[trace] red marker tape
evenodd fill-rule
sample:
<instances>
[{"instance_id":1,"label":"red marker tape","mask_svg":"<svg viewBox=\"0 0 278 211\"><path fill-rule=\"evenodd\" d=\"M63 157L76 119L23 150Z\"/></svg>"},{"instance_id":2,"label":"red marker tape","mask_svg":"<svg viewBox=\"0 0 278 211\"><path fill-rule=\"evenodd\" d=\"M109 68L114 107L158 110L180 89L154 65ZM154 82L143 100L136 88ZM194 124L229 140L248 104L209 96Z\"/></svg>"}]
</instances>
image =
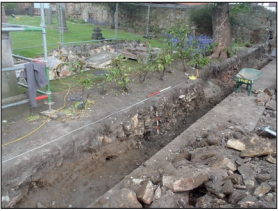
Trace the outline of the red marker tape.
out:
<instances>
[{"instance_id":1,"label":"red marker tape","mask_svg":"<svg viewBox=\"0 0 278 211\"><path fill-rule=\"evenodd\" d=\"M159 91L153 93L147 96L148 98L152 96L160 93L172 87L170 85L170 87L163 89Z\"/></svg>"}]
</instances>

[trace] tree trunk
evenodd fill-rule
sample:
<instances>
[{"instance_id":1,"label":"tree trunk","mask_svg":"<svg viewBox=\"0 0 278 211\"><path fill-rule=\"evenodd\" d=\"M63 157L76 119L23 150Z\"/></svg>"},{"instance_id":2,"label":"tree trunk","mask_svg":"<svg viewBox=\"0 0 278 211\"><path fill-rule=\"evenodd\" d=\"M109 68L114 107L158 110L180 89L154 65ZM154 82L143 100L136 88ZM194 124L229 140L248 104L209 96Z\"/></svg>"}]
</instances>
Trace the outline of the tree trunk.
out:
<instances>
[{"instance_id":1,"label":"tree trunk","mask_svg":"<svg viewBox=\"0 0 278 211\"><path fill-rule=\"evenodd\" d=\"M209 57L212 59L218 58L227 59L228 55L227 52L229 48L230 50L231 44L231 28L229 18L229 3L215 3L217 4L213 6L212 13L213 36L213 41L218 44L213 50L213 54Z\"/></svg>"}]
</instances>

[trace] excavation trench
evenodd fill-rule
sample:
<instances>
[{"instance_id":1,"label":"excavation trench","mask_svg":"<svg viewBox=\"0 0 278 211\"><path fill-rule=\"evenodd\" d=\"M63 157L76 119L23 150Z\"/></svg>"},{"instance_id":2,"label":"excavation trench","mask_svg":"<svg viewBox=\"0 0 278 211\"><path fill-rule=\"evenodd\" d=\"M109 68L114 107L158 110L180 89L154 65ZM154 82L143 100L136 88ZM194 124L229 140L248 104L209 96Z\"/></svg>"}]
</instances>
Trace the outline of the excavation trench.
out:
<instances>
[{"instance_id":1,"label":"excavation trench","mask_svg":"<svg viewBox=\"0 0 278 211\"><path fill-rule=\"evenodd\" d=\"M36 164L37 166L30 177L15 187L11 188L7 188L12 182L6 184L6 189L10 198L14 201L6 207L27 208L33 208L38 207L38 201L43 206L51 208L69 208L67 207L79 208L87 206L110 189L140 165L144 165L144 162L178 136L192 124L220 102L234 90L233 86L229 85L226 80L221 80L216 79L205 80L199 79L193 83L183 83L160 95L151 100L147 101L119 114L103 121L96 134L93 129L89 129L84 133L80 133L69 138L68 142L59 148L59 153L55 148L51 152L51 158L47 161ZM261 49L250 54L251 58L262 57ZM238 71L232 68L229 68L229 75ZM159 134L157 132L157 123L156 114L158 112ZM211 78L218 72L217 68L211 72ZM244 61L249 61L249 57L240 61L240 65L244 65ZM77 140L84 141L84 144L76 144ZM236 58L233 62L239 64L239 62Z\"/></svg>"},{"instance_id":2,"label":"excavation trench","mask_svg":"<svg viewBox=\"0 0 278 211\"><path fill-rule=\"evenodd\" d=\"M154 105L141 107L142 110L137 113L128 121L122 126L123 130L116 129L117 133L116 137L113 137L114 127L106 124L103 130L102 142L108 142L98 151L92 148L84 148L84 153L90 154L74 162L65 161L61 164L57 163L55 167L48 171L37 180L33 179L31 183L22 188L26 192L25 196L17 203L16 207L21 208L25 208L36 207L38 201L48 207L58 208L73 207L85 207L111 188L140 165L144 165L144 162L179 135L182 132L224 98L232 90L223 89L223 92L215 92L214 100L204 101L205 97L204 86L203 81L192 85L186 89L177 89L160 100ZM160 133L157 135L156 122L156 110L158 113L159 119ZM210 86L221 88L209 81Z\"/></svg>"}]
</instances>

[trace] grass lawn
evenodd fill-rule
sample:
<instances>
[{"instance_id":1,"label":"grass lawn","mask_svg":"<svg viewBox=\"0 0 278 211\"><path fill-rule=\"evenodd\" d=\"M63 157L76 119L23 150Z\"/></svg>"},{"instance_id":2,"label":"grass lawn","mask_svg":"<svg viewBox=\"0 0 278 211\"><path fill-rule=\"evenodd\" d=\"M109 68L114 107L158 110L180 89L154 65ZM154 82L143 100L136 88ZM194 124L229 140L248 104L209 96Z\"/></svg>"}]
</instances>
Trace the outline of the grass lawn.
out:
<instances>
[{"instance_id":1,"label":"grass lawn","mask_svg":"<svg viewBox=\"0 0 278 211\"><path fill-rule=\"evenodd\" d=\"M19 55L32 58L41 56L43 53L43 47L30 48L35 46L40 46L43 44L41 32L37 31L31 32L33 31L24 31L20 32L11 32L14 54L19 54ZM92 31L95 26L91 23L75 23L67 21L69 32L63 35L65 43L70 42L74 42L87 41L91 40L91 38L93 31ZM57 28L55 28L57 25L57 21L56 17L53 17L53 24L47 26L47 45L54 45L52 46L48 46L48 52L53 49L57 48L60 41L60 36L59 32ZM35 16L31 17L27 15L19 16L20 20L15 19L17 18L8 17L9 23L13 24L35 26L40 26L41 18L40 16ZM143 41L147 40L141 36L143 35L136 34L122 30L118 30L118 39L132 40L139 39ZM107 39L111 38L115 38L115 29L101 28L103 36ZM162 43L157 40L152 40L152 47L161 47ZM20 48L29 48L28 49L15 50Z\"/></svg>"}]
</instances>

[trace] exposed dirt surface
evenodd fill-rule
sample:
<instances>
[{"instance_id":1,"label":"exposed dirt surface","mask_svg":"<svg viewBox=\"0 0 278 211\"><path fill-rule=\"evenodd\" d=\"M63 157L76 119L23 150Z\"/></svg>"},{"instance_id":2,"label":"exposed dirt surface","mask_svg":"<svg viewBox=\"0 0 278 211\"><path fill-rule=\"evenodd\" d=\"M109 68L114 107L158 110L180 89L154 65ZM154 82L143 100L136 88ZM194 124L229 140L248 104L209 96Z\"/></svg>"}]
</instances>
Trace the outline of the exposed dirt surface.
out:
<instances>
[{"instance_id":1,"label":"exposed dirt surface","mask_svg":"<svg viewBox=\"0 0 278 211\"><path fill-rule=\"evenodd\" d=\"M22 158L14 158L31 149L35 149L76 129L97 121L113 113L146 99L147 95L167 87L172 86L166 95L170 100L164 99L158 95L153 97L142 110L136 107L137 111L135 116L131 116L131 123L118 129L116 124L119 120L131 114L122 112L117 119L112 116L103 123L90 125L88 130L80 135L69 135L69 142L64 149L55 142L55 147L59 147L59 154L66 150L68 159L63 158L63 155L58 158L50 146L45 149L45 153L52 152L54 161L50 164L43 162L45 156L37 153L38 163L34 173L32 169L20 177L31 177L13 189L6 189L10 184L2 181L2 189L12 197L14 201L5 200L6 207L27 208L43 207L56 208L79 208L87 206L119 182L127 175L164 147L234 90L235 83L227 76L234 74L240 66L235 67L220 80L216 78L205 82L195 81L190 81L179 63L175 62L171 67L172 73L166 73L164 81L159 80L158 74L150 74L143 85L135 82L131 84L129 93L125 96L115 85L112 90L105 93L95 87L92 91L91 100L97 102L82 114L75 114L68 116L62 116L55 120L51 120L41 129L27 138L2 148L2 156L3 170L9 169L9 160ZM46 118L42 117L38 121L30 122L23 119L9 120L7 124L2 124L2 144L12 141L28 133L38 127ZM53 109L57 109L62 106L65 93L54 93L53 98L54 104ZM159 113L160 134L157 135L155 110ZM80 96L81 90L72 90L67 99ZM70 140L78 140L82 143L86 141L90 144L76 145ZM252 67L262 64L262 59L248 65ZM77 159L71 159L72 153L81 152ZM33 111L35 112L47 110L47 106L43 106ZM190 75L196 74L194 69L188 69L186 73ZM206 73L200 69L200 77L207 78ZM76 101L68 100L66 107L70 107ZM200 194L198 190L192 198L193 202ZM48 171L39 171L47 167ZM178 87L182 83L183 90ZM98 138L102 141L98 144ZM97 139L93 143L89 141ZM67 150L68 146L72 151ZM32 151L36 155L36 150Z\"/></svg>"}]
</instances>

